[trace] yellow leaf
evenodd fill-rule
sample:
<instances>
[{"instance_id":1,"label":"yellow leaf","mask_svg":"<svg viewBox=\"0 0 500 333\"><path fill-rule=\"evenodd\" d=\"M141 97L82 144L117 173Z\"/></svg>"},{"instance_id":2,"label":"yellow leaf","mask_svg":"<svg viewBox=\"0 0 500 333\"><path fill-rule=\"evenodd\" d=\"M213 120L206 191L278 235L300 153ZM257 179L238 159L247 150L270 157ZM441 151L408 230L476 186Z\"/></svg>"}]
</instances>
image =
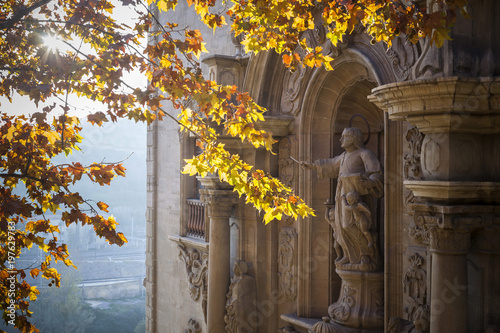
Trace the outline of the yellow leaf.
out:
<instances>
[{"instance_id":1,"label":"yellow leaf","mask_svg":"<svg viewBox=\"0 0 500 333\"><path fill-rule=\"evenodd\" d=\"M9 130L8 128L7 134L6 134L2 137L5 138L10 141L11 141L16 130L17 129L13 126L11 126L10 128L9 126Z\"/></svg>"},{"instance_id":2,"label":"yellow leaf","mask_svg":"<svg viewBox=\"0 0 500 333\"><path fill-rule=\"evenodd\" d=\"M60 139L60 137L58 133L53 131L46 131L45 133L44 131L44 136L47 137L48 140L50 144L54 144L56 141Z\"/></svg>"}]
</instances>

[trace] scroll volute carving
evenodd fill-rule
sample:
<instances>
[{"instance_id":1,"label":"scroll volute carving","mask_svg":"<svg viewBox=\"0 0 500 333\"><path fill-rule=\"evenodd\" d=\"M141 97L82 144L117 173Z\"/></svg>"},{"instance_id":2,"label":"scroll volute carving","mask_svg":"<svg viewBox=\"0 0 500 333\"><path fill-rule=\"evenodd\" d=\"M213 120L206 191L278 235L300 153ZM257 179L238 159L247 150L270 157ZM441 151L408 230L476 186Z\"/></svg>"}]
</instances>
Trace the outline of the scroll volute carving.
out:
<instances>
[{"instance_id":1,"label":"scroll volute carving","mask_svg":"<svg viewBox=\"0 0 500 333\"><path fill-rule=\"evenodd\" d=\"M441 220L441 217L435 216L431 216L415 214L413 220L410 224L409 229L409 235L415 242L424 244L428 245L430 242L431 233L430 235L430 226L434 226L439 224Z\"/></svg>"},{"instance_id":2,"label":"scroll volute carving","mask_svg":"<svg viewBox=\"0 0 500 333\"><path fill-rule=\"evenodd\" d=\"M208 278L208 252L201 252L193 248L189 249L182 245L177 245L180 251L179 256L181 260L185 263L188 280L190 296L193 301L197 301L201 298L202 307L206 323L207 307L207 300L208 286L207 282Z\"/></svg>"}]
</instances>

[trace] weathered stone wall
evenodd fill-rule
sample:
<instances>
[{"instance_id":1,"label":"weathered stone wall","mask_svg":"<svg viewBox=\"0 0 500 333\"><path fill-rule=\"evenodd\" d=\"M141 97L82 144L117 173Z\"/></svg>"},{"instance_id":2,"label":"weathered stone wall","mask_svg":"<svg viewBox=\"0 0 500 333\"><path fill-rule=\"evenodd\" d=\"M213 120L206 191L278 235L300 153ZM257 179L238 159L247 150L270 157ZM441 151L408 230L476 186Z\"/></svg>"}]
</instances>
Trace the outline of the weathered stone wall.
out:
<instances>
[{"instance_id":1,"label":"weathered stone wall","mask_svg":"<svg viewBox=\"0 0 500 333\"><path fill-rule=\"evenodd\" d=\"M306 332L319 318L328 314L328 306L337 300L340 293L341 281L335 267L331 230L324 216L326 199L335 197L336 180L318 179L316 172L301 170L288 157L309 161L336 156L342 152L338 141L352 114L361 113L368 121L371 137L368 147L383 162L385 195L378 203L377 227L384 263L384 302L378 294L377 307L384 307L384 330L394 332L429 324L429 316L433 316L430 332L481 332L500 324L497 272L499 250L495 244L500 224L498 171L500 163L498 83L500 34L496 34L500 7L497 1L472 1L473 21L460 20L453 34L455 40L448 42L440 49L431 48L425 40L414 46L399 37L389 51L382 45L371 45L369 36L357 30L335 49L324 40L315 40L335 55L333 73L320 69L300 69L293 73L286 72L278 55L264 53L250 59L242 86L262 105L268 108L278 142L275 156L236 145L232 149L241 153L246 160L279 177L298 192L317 212L317 216L306 220L286 220L265 226L253 208L239 204L230 221L228 261L244 260L248 265L248 273L257 284L255 313L247 318L254 331L265 333L287 326L283 332ZM191 300L185 264L187 249L180 260L178 244L168 240L168 236L183 235L180 226L183 200L191 195L187 185L193 182L179 174L181 159L191 149L184 143L180 143L176 125L164 121L149 128L148 143L148 252L147 256L148 332L182 332L190 318L195 319L202 331L206 331L202 302ZM211 57L204 66L207 73L214 69L214 79L240 81L241 76L221 75L232 63L237 67L246 63L227 57ZM228 34L206 32L205 36L211 55L235 53ZM185 15L185 8L179 7L176 12L186 24L194 25L193 16ZM364 122L353 123L368 135Z\"/></svg>"},{"instance_id":2,"label":"weathered stone wall","mask_svg":"<svg viewBox=\"0 0 500 333\"><path fill-rule=\"evenodd\" d=\"M146 332L181 332L188 327L190 317L205 326L201 301L193 301L190 296L186 267L184 263L179 257L179 250L176 243L172 241L167 237L181 234L181 209L183 205L181 191L181 151L179 131L179 126L166 117L163 121L152 124L148 129L147 155L148 173L147 244L146 257L146 283L147 297L146 311L147 317ZM174 13L170 14L173 21L179 24L179 28L201 29L210 54L234 54L234 48L226 28L219 29L217 34L213 34L212 30L205 27L199 21L193 8L187 8L187 3L180 1ZM158 15L161 22L169 22L169 17L163 13ZM176 113L169 104L165 103L164 110L172 114Z\"/></svg>"}]
</instances>

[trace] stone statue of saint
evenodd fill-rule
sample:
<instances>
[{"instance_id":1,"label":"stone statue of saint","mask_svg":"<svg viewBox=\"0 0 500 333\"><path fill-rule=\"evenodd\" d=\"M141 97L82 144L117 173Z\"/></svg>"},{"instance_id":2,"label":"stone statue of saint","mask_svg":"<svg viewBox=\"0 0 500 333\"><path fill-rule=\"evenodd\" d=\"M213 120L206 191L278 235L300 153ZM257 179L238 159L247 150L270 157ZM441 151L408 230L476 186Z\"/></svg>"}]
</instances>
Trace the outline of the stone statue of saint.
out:
<instances>
[{"instance_id":1,"label":"stone statue of saint","mask_svg":"<svg viewBox=\"0 0 500 333\"><path fill-rule=\"evenodd\" d=\"M381 266L381 260L378 247L375 220L376 199L383 196L383 176L380 163L375 154L364 146L362 133L358 127L345 128L340 139L341 145L345 152L333 158L317 160L313 163L303 161L299 164L305 169L312 169L316 170L320 178L337 178L337 186L335 198L334 215L326 217L333 226L335 240L341 247L342 257L336 260L337 268L344 270L359 271L377 271ZM336 249L338 256L340 251Z\"/></svg>"},{"instance_id":2,"label":"stone statue of saint","mask_svg":"<svg viewBox=\"0 0 500 333\"><path fill-rule=\"evenodd\" d=\"M251 321L249 321L249 315L255 315L256 307L256 284L254 278L247 274L248 266L245 261L239 260L234 263L233 270L234 274L227 294L226 309L226 314L224 318L226 325L226 332L233 333L247 333L254 332L255 328L251 326Z\"/></svg>"}]
</instances>

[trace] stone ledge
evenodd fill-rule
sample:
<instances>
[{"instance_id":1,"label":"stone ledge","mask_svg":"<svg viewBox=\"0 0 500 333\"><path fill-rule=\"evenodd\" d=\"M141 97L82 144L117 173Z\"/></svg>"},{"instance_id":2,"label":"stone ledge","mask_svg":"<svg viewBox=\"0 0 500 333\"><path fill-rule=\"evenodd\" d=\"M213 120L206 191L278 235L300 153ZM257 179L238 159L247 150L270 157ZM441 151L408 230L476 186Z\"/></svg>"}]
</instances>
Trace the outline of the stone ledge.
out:
<instances>
[{"instance_id":1,"label":"stone ledge","mask_svg":"<svg viewBox=\"0 0 500 333\"><path fill-rule=\"evenodd\" d=\"M177 243L178 244L187 246L192 247L198 250L202 251L207 252L209 248L209 243L203 240L190 237L185 237L177 235L173 235L175 236L168 236L168 239Z\"/></svg>"},{"instance_id":2,"label":"stone ledge","mask_svg":"<svg viewBox=\"0 0 500 333\"><path fill-rule=\"evenodd\" d=\"M297 315L293 314L282 314L280 317L282 320L296 327L301 328L307 330L312 327L315 323L320 322L323 320L320 318L310 318L298 317Z\"/></svg>"},{"instance_id":3,"label":"stone ledge","mask_svg":"<svg viewBox=\"0 0 500 333\"><path fill-rule=\"evenodd\" d=\"M404 183L405 187L412 191L415 196L423 198L427 198L437 200L453 200L468 201L500 202L500 183L496 182L464 182L442 181L422 181L406 180Z\"/></svg>"}]
</instances>

